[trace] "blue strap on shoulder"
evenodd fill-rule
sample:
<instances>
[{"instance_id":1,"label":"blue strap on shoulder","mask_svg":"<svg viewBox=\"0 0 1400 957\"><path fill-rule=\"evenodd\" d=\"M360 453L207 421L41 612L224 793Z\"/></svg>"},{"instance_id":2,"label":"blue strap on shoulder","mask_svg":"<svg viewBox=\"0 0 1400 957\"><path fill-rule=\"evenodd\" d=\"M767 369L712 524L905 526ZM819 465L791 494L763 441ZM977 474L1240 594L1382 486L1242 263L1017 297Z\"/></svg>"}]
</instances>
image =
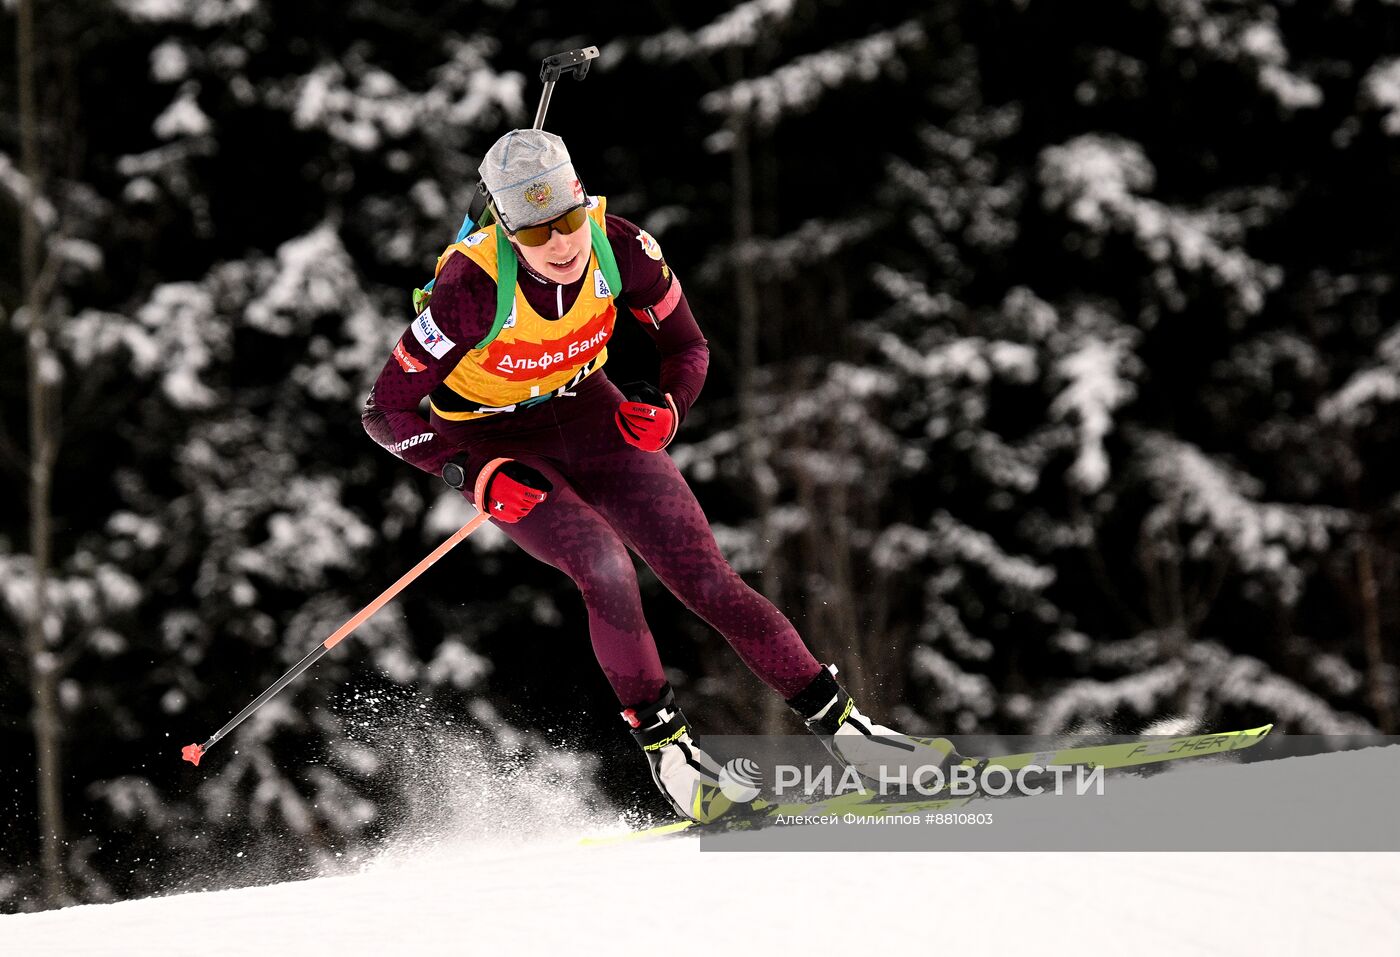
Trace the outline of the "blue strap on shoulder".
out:
<instances>
[{"instance_id":1,"label":"blue strap on shoulder","mask_svg":"<svg viewBox=\"0 0 1400 957\"><path fill-rule=\"evenodd\" d=\"M475 224L469 211L464 219L454 242L459 243L465 240L465 238L475 231ZM430 295L436 280L436 276L425 284L422 288L422 293Z\"/></svg>"}]
</instances>

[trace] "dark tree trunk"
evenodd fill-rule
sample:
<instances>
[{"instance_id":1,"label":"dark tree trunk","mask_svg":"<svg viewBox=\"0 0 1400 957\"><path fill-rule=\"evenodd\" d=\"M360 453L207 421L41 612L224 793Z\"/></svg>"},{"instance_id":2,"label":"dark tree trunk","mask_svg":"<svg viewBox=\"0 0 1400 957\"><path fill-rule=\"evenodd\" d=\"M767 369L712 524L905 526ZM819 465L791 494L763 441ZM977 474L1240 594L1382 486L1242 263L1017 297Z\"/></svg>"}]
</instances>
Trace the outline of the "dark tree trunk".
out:
<instances>
[{"instance_id":1,"label":"dark tree trunk","mask_svg":"<svg viewBox=\"0 0 1400 957\"><path fill-rule=\"evenodd\" d=\"M41 873L44 899L52 907L67 902L64 856L65 835L61 790L61 738L58 693L60 660L45 631L49 611L48 584L51 562L51 494L53 470L58 445L54 431L53 403L57 394L56 363L48 339L46 294L39 273L40 239L35 207L41 191L34 82L34 17L32 0L20 0L18 11L17 51L21 160L25 186L20 219L21 274L27 324L27 363L30 415L29 494L29 531L34 591L30 618L26 630L26 650L31 678L32 704L31 720L35 746Z\"/></svg>"}]
</instances>

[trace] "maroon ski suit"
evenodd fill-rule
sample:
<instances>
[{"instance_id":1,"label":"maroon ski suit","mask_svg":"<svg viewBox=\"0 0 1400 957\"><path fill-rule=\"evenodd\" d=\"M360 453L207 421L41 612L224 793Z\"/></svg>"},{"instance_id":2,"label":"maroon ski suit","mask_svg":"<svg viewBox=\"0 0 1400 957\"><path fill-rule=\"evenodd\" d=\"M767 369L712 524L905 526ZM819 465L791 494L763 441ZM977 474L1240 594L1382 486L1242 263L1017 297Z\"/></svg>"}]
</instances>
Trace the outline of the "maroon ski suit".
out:
<instances>
[{"instance_id":1,"label":"maroon ski suit","mask_svg":"<svg viewBox=\"0 0 1400 957\"><path fill-rule=\"evenodd\" d=\"M563 571L577 584L586 603L593 651L623 706L636 707L655 701L666 681L657 648L644 617L630 547L685 605L723 634L751 670L786 699L810 684L820 668L789 620L738 576L721 555L706 517L678 469L666 452L648 453L626 443L613 417L623 396L601 369L583 380L567 395L467 422L419 413L420 403L492 327L496 306L495 280L466 256L453 254L443 266L431 298L432 317L454 347L439 358L430 354L410 332L405 332L371 390L361 418L367 433L393 454L437 477L449 457L467 456L467 498L480 468L495 457L508 456L537 468L552 481L555 490L518 523L495 522L504 533L533 556ZM664 260L649 256L637 225L608 214L605 231L615 255L622 285L617 322L641 320L661 353L660 390L672 395L682 420L700 391L708 365L708 345ZM537 276L520 261L518 283L533 309L546 319L566 314L589 275L564 287Z\"/></svg>"}]
</instances>

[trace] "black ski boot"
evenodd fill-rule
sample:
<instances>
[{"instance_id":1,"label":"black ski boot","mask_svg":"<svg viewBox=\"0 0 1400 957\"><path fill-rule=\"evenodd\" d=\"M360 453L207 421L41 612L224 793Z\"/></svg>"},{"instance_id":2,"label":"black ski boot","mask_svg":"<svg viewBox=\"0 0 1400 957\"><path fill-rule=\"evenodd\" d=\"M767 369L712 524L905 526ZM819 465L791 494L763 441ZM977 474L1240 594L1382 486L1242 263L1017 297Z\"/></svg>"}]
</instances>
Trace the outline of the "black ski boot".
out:
<instances>
[{"instance_id":1,"label":"black ski boot","mask_svg":"<svg viewBox=\"0 0 1400 957\"><path fill-rule=\"evenodd\" d=\"M673 692L668 683L657 702L621 712L634 738L646 756L657 787L680 816L699 823L710 823L729 811L734 804L724 795L720 781L721 767L691 738L686 718L676 706Z\"/></svg>"},{"instance_id":2,"label":"black ski boot","mask_svg":"<svg viewBox=\"0 0 1400 957\"><path fill-rule=\"evenodd\" d=\"M903 781L911 786L920 768L937 767L946 778L950 768L965 761L948 738L927 738L910 736L873 722L861 713L850 696L836 680L835 666L825 665L809 685L786 702L841 764L855 769L861 776L878 785ZM926 781L932 776L925 771L919 778Z\"/></svg>"}]
</instances>

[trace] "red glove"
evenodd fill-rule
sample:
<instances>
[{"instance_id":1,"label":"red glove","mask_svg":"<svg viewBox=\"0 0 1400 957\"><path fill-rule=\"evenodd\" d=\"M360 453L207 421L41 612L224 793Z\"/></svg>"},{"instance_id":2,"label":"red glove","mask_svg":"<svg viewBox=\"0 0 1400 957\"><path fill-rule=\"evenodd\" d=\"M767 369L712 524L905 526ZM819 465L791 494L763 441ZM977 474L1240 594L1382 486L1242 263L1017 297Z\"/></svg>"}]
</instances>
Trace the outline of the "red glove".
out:
<instances>
[{"instance_id":1,"label":"red glove","mask_svg":"<svg viewBox=\"0 0 1400 957\"><path fill-rule=\"evenodd\" d=\"M669 394L663 395L658 389L646 382L634 382L622 387L622 391L627 400L621 404L615 416L618 427L629 444L648 452L658 452L670 443L678 430L679 418L677 407Z\"/></svg>"},{"instance_id":2,"label":"red glove","mask_svg":"<svg viewBox=\"0 0 1400 957\"><path fill-rule=\"evenodd\" d=\"M484 493L489 513L496 520L514 524L522 519L553 490L552 482L535 468L516 460L506 460L486 479Z\"/></svg>"}]
</instances>

